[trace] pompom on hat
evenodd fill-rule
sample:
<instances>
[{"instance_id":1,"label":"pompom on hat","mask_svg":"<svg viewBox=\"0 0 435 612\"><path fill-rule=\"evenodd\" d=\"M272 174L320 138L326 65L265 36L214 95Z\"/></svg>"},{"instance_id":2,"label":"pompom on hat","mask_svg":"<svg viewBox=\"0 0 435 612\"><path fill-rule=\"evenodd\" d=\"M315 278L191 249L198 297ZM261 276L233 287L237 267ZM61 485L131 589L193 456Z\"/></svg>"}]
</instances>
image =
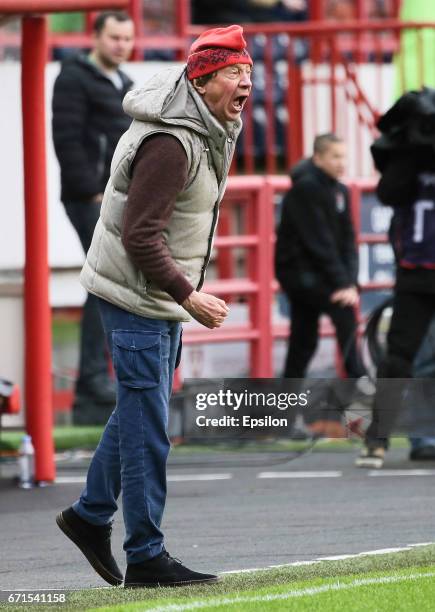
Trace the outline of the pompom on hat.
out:
<instances>
[{"instance_id":1,"label":"pompom on hat","mask_svg":"<svg viewBox=\"0 0 435 612\"><path fill-rule=\"evenodd\" d=\"M236 64L253 64L252 60L247 50L247 45L243 35L243 30L241 26L237 25L232 25L224 28L213 28L205 31L195 40L190 48L187 63L187 75L189 80L212 73L225 67Z\"/></svg>"}]
</instances>

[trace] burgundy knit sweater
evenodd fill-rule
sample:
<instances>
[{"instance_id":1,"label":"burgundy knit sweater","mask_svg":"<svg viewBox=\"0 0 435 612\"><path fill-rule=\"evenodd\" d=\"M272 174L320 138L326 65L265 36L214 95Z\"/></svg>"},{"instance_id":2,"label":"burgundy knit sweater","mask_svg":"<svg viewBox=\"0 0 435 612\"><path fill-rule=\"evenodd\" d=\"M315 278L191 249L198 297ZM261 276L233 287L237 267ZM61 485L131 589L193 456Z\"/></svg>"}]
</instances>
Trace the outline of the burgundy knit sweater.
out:
<instances>
[{"instance_id":1,"label":"burgundy knit sweater","mask_svg":"<svg viewBox=\"0 0 435 612\"><path fill-rule=\"evenodd\" d=\"M152 282L167 293L180 305L194 289L176 265L164 240L163 231L167 225L174 209L177 196L184 186L188 175L188 160L183 147L177 138L168 134L161 133L146 138L139 148L132 165L132 174L123 221L121 240L130 258L147 280Z\"/></svg>"}]
</instances>

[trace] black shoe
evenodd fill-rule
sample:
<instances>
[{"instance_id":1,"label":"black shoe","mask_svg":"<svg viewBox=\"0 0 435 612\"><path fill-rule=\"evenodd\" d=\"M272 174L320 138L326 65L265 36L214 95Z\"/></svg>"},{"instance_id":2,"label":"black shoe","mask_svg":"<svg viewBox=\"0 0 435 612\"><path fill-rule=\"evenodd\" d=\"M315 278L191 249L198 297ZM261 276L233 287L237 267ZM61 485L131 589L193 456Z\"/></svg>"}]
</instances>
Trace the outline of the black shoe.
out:
<instances>
[{"instance_id":1,"label":"black shoe","mask_svg":"<svg viewBox=\"0 0 435 612\"><path fill-rule=\"evenodd\" d=\"M111 585L116 586L122 584L123 578L122 574L111 552L110 538L112 529L111 525L99 526L95 526L84 520L70 507L59 514L56 518L56 522L65 535L73 541L85 556L91 565L100 576Z\"/></svg>"},{"instance_id":2,"label":"black shoe","mask_svg":"<svg viewBox=\"0 0 435 612\"><path fill-rule=\"evenodd\" d=\"M409 456L410 460L421 461L435 461L435 445L427 445L411 450L411 451Z\"/></svg>"},{"instance_id":3,"label":"black shoe","mask_svg":"<svg viewBox=\"0 0 435 612\"><path fill-rule=\"evenodd\" d=\"M193 584L208 583L216 583L219 579L215 575L199 573L191 570L184 566L179 560L172 557L165 550L158 555L149 560L135 564L128 564L125 577L124 588L153 587L166 587L184 586Z\"/></svg>"}]
</instances>

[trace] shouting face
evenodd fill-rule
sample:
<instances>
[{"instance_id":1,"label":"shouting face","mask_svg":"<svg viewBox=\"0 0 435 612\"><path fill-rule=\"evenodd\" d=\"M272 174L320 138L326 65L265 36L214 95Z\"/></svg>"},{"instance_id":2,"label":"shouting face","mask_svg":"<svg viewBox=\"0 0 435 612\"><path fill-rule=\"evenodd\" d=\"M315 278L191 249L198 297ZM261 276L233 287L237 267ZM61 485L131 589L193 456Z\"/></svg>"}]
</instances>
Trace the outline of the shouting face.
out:
<instances>
[{"instance_id":1,"label":"shouting face","mask_svg":"<svg viewBox=\"0 0 435 612\"><path fill-rule=\"evenodd\" d=\"M251 76L252 68L249 64L235 64L218 70L203 86L195 84L197 90L202 96L205 103L211 112L221 124L238 119L249 96L252 88Z\"/></svg>"}]
</instances>

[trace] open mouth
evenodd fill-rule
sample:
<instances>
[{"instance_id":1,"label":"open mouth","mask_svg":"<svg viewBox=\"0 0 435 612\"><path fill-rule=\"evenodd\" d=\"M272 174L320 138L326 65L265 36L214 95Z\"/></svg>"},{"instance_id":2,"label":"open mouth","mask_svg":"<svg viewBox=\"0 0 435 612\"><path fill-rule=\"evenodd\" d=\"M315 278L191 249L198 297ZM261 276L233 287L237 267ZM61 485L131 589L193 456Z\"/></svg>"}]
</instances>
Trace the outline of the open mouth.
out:
<instances>
[{"instance_id":1,"label":"open mouth","mask_svg":"<svg viewBox=\"0 0 435 612\"><path fill-rule=\"evenodd\" d=\"M243 109L248 97L249 96L245 94L245 95L238 96L238 97L234 99L232 104L235 111L235 112L240 113Z\"/></svg>"}]
</instances>

